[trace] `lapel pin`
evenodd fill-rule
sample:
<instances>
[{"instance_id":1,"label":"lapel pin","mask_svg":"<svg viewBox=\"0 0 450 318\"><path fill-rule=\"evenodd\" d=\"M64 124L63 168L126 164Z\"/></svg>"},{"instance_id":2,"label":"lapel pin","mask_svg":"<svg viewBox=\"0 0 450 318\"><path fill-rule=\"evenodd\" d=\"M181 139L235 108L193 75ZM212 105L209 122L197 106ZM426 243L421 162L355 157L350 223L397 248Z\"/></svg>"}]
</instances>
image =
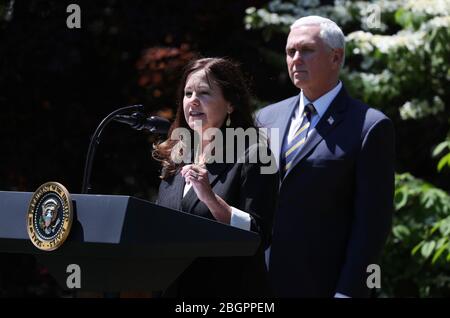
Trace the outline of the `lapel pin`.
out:
<instances>
[{"instance_id":1,"label":"lapel pin","mask_svg":"<svg viewBox=\"0 0 450 318\"><path fill-rule=\"evenodd\" d=\"M331 126L334 122L334 121L333 117L330 116L327 120L327 121Z\"/></svg>"}]
</instances>

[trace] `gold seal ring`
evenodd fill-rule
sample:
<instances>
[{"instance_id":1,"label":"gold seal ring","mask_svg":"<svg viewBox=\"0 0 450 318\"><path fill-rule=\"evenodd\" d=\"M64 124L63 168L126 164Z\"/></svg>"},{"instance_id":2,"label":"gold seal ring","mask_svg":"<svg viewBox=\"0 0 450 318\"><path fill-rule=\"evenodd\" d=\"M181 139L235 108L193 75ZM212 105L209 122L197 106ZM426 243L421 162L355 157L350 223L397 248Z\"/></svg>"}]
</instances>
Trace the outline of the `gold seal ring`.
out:
<instances>
[{"instance_id":1,"label":"gold seal ring","mask_svg":"<svg viewBox=\"0 0 450 318\"><path fill-rule=\"evenodd\" d=\"M62 245L69 235L73 220L73 208L71 198L69 192L62 184L55 182L47 182L39 187L34 193L31 198L27 214L27 232L32 243L39 249L47 251L54 251Z\"/></svg>"}]
</instances>

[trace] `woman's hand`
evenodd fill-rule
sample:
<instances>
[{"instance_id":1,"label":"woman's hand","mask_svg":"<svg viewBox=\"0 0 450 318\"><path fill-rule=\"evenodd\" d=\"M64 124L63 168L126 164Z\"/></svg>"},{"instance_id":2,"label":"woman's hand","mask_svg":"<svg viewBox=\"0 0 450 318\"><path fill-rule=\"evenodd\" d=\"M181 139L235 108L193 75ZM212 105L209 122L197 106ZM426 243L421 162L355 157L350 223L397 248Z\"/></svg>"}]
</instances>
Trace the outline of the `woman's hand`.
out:
<instances>
[{"instance_id":1,"label":"woman's hand","mask_svg":"<svg viewBox=\"0 0 450 318\"><path fill-rule=\"evenodd\" d=\"M187 165L182 168L181 173L185 179L187 184L192 183L192 186L198 197L208 208L215 219L226 224L230 224L232 209L224 200L214 193L209 182L208 172L204 164L197 165L192 163L191 165Z\"/></svg>"},{"instance_id":2,"label":"woman's hand","mask_svg":"<svg viewBox=\"0 0 450 318\"><path fill-rule=\"evenodd\" d=\"M183 167L181 171L182 176L184 177L187 184L192 183L192 186L197 195L200 200L206 204L216 199L215 194L212 190L210 185L208 176L208 172L204 165L199 165L191 164Z\"/></svg>"}]
</instances>

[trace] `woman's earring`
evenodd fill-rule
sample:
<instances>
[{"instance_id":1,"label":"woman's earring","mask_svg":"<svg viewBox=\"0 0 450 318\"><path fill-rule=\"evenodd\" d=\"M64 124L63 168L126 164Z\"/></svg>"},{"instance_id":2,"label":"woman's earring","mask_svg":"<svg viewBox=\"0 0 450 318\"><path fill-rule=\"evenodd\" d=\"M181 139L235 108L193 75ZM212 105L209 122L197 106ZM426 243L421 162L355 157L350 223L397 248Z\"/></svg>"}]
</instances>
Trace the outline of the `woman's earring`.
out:
<instances>
[{"instance_id":1,"label":"woman's earring","mask_svg":"<svg viewBox=\"0 0 450 318\"><path fill-rule=\"evenodd\" d=\"M226 127L230 127L231 123L230 113L228 113L228 117L226 121Z\"/></svg>"}]
</instances>

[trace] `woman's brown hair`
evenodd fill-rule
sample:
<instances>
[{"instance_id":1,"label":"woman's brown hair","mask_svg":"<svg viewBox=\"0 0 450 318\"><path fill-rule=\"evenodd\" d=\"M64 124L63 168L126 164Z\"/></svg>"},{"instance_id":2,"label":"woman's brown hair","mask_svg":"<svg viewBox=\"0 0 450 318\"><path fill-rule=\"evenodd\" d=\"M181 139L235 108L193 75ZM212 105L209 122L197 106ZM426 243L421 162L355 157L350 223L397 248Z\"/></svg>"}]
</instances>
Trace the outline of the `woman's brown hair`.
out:
<instances>
[{"instance_id":1,"label":"woman's brown hair","mask_svg":"<svg viewBox=\"0 0 450 318\"><path fill-rule=\"evenodd\" d=\"M161 179L165 179L176 174L182 164L174 162L171 158L172 151L181 140L171 140L170 137L173 131L178 128L186 128L192 131L185 119L183 107L184 89L189 75L201 70L205 71L207 80L216 84L221 89L224 99L233 105L233 111L230 115L231 123L230 128L243 128L244 130L250 127L254 127L251 111L250 102L250 95L243 75L238 65L228 59L220 58L202 58L190 62L185 68L177 92L177 110L175 119L169 130L168 134L169 138L163 142L154 146L153 157L162 163Z\"/></svg>"}]
</instances>

